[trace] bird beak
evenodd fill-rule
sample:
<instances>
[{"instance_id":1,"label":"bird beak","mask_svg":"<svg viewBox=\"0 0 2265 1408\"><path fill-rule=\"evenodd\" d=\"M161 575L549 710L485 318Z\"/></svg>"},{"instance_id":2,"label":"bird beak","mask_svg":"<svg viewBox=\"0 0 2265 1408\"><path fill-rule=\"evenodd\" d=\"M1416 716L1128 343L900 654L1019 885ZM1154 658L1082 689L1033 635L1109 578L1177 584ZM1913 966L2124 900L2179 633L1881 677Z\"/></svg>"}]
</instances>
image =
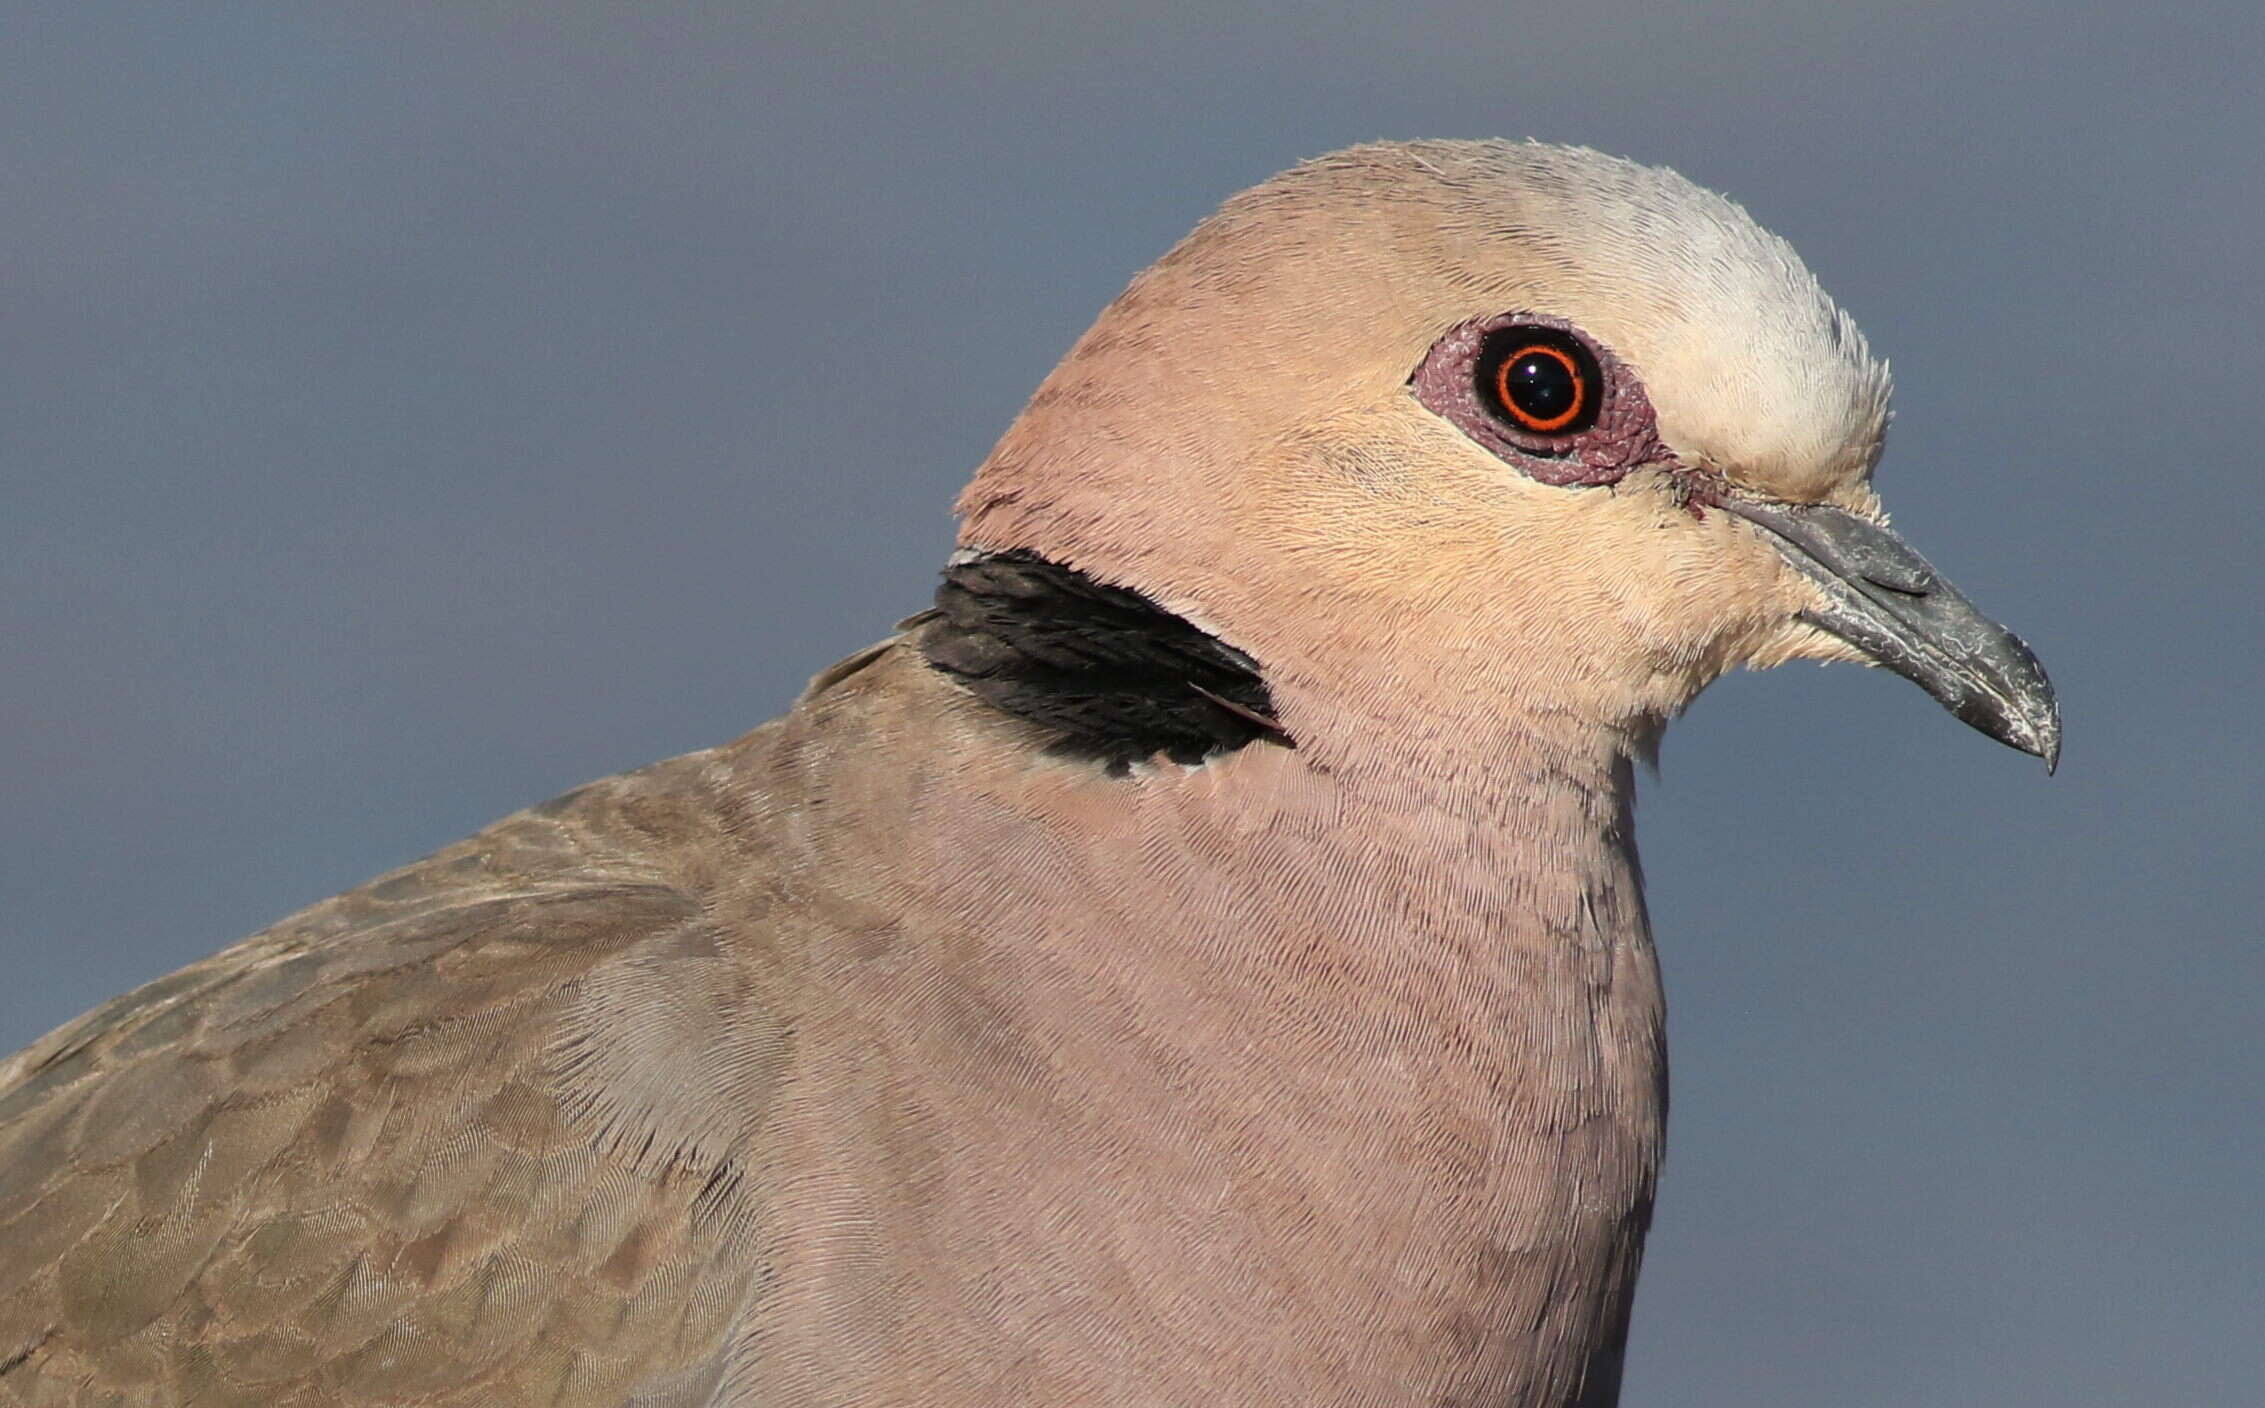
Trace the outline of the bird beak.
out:
<instances>
[{"instance_id":1,"label":"bird beak","mask_svg":"<svg viewBox=\"0 0 2265 1408\"><path fill-rule=\"evenodd\" d=\"M1868 518L1834 507L1724 496L1716 504L1764 529L1789 562L1820 586L1823 602L1799 612L1799 618L1857 647L1873 660L1917 683L1961 720L1994 739L2044 759L2050 772L2057 764L2061 735L2056 694L2040 662L2019 636L1983 614L1894 532Z\"/></svg>"}]
</instances>

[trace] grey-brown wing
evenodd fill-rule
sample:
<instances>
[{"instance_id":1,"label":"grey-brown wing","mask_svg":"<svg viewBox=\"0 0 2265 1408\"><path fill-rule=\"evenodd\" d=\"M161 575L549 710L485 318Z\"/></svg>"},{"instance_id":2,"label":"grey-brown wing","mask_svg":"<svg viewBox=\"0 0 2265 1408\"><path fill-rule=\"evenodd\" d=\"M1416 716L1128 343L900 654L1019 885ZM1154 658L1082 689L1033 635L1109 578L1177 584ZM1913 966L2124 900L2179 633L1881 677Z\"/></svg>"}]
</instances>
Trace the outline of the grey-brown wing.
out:
<instances>
[{"instance_id":1,"label":"grey-brown wing","mask_svg":"<svg viewBox=\"0 0 2265 1408\"><path fill-rule=\"evenodd\" d=\"M629 1087L669 1066L668 1040L730 1013L731 980L690 896L645 878L498 876L494 847L475 840L366 890L343 897L81 1018L0 1067L0 1401L66 1404L686 1404L708 1402L724 1370L724 1340L751 1293L754 1210L729 1128L670 1130L648 1116L660 1105ZM672 973L689 976L668 1031L618 1029L653 1016L638 995L669 990ZM762 1083L765 1052L731 1054L732 1077Z\"/></svg>"}]
</instances>

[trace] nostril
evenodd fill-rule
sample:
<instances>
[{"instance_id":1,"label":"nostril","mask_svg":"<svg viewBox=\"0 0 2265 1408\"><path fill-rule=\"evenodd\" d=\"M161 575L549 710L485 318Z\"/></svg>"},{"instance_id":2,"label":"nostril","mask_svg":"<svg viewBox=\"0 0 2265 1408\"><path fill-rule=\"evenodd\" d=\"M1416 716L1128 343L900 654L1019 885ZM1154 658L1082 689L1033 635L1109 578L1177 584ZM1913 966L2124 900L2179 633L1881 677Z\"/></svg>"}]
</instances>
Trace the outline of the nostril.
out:
<instances>
[{"instance_id":1,"label":"nostril","mask_svg":"<svg viewBox=\"0 0 2265 1408\"><path fill-rule=\"evenodd\" d=\"M1923 597L1933 593L1935 580L1931 575L1916 577L1897 577L1892 574L1870 571L1866 571L1861 574L1866 582L1890 591L1915 597Z\"/></svg>"},{"instance_id":2,"label":"nostril","mask_svg":"<svg viewBox=\"0 0 2265 1408\"><path fill-rule=\"evenodd\" d=\"M1923 597L1936 591L1939 580L1927 564L1917 560L1898 560L1885 555L1867 553L1863 561L1853 564L1863 580L1877 586L1906 595Z\"/></svg>"}]
</instances>

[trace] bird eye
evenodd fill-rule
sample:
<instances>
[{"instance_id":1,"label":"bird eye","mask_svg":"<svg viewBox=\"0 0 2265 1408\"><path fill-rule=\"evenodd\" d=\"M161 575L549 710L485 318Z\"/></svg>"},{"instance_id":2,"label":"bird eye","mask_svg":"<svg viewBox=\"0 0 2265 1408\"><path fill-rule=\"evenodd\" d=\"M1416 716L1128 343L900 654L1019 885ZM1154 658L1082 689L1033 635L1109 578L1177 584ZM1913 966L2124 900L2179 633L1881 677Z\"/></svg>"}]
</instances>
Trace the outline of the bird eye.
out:
<instances>
[{"instance_id":1,"label":"bird eye","mask_svg":"<svg viewBox=\"0 0 2265 1408\"><path fill-rule=\"evenodd\" d=\"M1587 428L1596 421L1599 377L1593 358L1579 341L1556 329L1526 326L1503 328L1491 334L1475 366L1477 389L1483 403L1511 426L1529 433L1549 435L1570 434Z\"/></svg>"},{"instance_id":2,"label":"bird eye","mask_svg":"<svg viewBox=\"0 0 2265 1408\"><path fill-rule=\"evenodd\" d=\"M1410 375L1407 387L1421 406L1450 423L1481 448L1526 477L1557 486L1614 484L1637 465L1674 459L1660 441L1651 405L1633 368L1607 346L1551 313L1508 310L1458 323L1439 336Z\"/></svg>"}]
</instances>

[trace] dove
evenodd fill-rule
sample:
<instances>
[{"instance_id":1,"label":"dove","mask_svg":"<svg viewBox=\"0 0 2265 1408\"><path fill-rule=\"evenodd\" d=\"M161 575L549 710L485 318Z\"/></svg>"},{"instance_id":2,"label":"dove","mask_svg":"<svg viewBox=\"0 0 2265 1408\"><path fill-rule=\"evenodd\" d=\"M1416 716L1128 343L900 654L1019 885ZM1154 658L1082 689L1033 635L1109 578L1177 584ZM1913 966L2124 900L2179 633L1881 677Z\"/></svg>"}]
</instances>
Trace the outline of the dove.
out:
<instances>
[{"instance_id":1,"label":"dove","mask_svg":"<svg viewBox=\"0 0 2265 1408\"><path fill-rule=\"evenodd\" d=\"M1664 1139L1663 999L1632 832L1636 774L1670 720L1722 673L1801 660L1863 662L1904 675L1985 735L2054 762L2058 707L2038 660L1891 531L1871 483L1889 417L1888 371L1791 250L1729 201L1669 172L1563 146L1486 141L1368 144L1309 161L1231 199L1103 310L973 474L934 606L816 677L789 712L731 743L577 788L96 1009L0 1066L0 1399L34 1404L489 1405L1611 1405Z\"/></svg>"}]
</instances>

